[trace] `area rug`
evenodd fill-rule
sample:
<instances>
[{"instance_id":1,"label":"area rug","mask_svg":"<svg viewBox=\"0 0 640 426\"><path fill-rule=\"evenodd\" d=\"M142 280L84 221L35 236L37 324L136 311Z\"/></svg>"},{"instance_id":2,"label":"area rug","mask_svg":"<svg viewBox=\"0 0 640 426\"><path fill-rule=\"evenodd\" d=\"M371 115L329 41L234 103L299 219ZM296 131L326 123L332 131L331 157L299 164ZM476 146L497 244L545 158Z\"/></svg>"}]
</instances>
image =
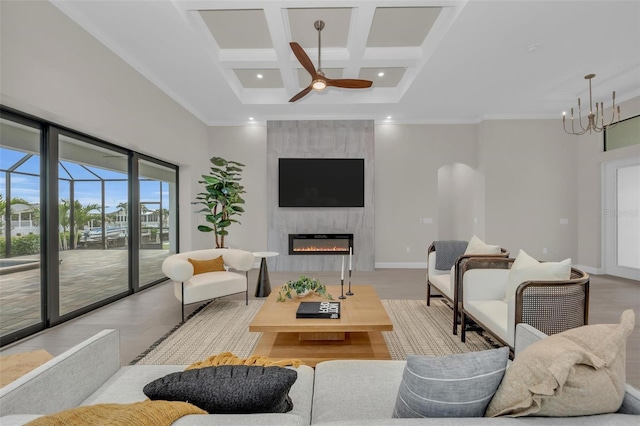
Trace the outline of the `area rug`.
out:
<instances>
[{"instance_id":1,"label":"area rug","mask_svg":"<svg viewBox=\"0 0 640 426\"><path fill-rule=\"evenodd\" d=\"M183 365L195 363L213 355L228 351L242 358L250 357L262 333L248 332L249 323L265 301L252 299L247 307L243 300L218 300L208 304L196 312L141 355L130 364L165 365ZM466 343L461 343L459 337L451 334L452 311L444 302L436 300L428 307L424 300L383 300L382 302L394 325L394 331L383 333L392 358L402 360L409 354L417 354L437 356L483 350L495 347L492 343L476 333L468 333Z\"/></svg>"}]
</instances>

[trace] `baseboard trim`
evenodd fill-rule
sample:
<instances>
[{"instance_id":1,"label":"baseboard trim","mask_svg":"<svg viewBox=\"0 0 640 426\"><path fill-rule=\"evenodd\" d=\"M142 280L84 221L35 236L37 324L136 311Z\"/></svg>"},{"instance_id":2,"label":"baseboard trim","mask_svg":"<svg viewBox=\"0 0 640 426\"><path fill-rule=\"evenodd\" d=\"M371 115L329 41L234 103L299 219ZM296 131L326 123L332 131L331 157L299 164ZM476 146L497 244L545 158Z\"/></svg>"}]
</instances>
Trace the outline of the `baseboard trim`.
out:
<instances>
[{"instance_id":1,"label":"baseboard trim","mask_svg":"<svg viewBox=\"0 0 640 426\"><path fill-rule=\"evenodd\" d=\"M375 262L375 269L427 269L427 262Z\"/></svg>"},{"instance_id":2,"label":"baseboard trim","mask_svg":"<svg viewBox=\"0 0 640 426\"><path fill-rule=\"evenodd\" d=\"M588 266L580 265L573 265L575 268L583 271L589 274L599 275L603 275L606 273L605 272L604 268L600 268Z\"/></svg>"}]
</instances>

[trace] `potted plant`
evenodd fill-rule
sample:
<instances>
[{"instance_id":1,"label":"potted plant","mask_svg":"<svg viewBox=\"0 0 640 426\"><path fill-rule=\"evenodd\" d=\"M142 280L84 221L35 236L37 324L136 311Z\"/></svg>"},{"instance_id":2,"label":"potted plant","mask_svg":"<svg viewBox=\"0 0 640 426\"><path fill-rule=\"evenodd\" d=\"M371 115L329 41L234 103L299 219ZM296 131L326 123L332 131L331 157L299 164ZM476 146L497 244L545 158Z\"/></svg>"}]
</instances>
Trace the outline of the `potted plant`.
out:
<instances>
[{"instance_id":1,"label":"potted plant","mask_svg":"<svg viewBox=\"0 0 640 426\"><path fill-rule=\"evenodd\" d=\"M305 296L311 293L314 293L329 300L334 300L330 293L328 293L325 285L321 284L319 280L309 278L305 276L300 276L299 279L289 281L282 286L279 292L277 300L279 302L283 302L287 299L291 299Z\"/></svg>"},{"instance_id":2,"label":"potted plant","mask_svg":"<svg viewBox=\"0 0 640 426\"><path fill-rule=\"evenodd\" d=\"M202 232L214 232L216 248L226 247L224 240L228 232L226 228L233 223L241 223L233 217L238 216L245 211L241 205L245 202L241 195L245 193L244 188L240 183L242 169L245 165L238 162L226 160L220 157L213 157L209 160L212 164L210 175L202 175L203 180L198 182L205 185L205 191L198 194L196 203L205 206L196 213L204 213L206 221L212 226L198 225L197 229Z\"/></svg>"}]
</instances>

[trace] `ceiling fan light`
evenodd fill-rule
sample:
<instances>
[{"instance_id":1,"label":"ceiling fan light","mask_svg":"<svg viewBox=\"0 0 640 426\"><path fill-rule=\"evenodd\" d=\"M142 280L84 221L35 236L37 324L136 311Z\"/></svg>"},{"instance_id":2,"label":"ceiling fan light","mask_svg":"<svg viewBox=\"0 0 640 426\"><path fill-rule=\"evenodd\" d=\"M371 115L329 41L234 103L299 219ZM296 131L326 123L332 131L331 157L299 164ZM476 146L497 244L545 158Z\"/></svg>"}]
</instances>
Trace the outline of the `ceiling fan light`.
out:
<instances>
[{"instance_id":1,"label":"ceiling fan light","mask_svg":"<svg viewBox=\"0 0 640 426\"><path fill-rule=\"evenodd\" d=\"M312 84L313 89L317 91L321 91L325 89L326 87L326 81L322 79L317 79L313 81Z\"/></svg>"}]
</instances>

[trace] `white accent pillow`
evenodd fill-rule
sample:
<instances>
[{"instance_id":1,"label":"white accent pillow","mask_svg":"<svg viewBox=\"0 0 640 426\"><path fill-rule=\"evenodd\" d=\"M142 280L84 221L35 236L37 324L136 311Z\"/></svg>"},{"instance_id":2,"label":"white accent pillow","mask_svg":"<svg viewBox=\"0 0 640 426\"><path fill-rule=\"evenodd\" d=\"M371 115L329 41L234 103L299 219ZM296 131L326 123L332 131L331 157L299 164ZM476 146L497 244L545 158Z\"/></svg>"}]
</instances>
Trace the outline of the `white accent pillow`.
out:
<instances>
[{"instance_id":1,"label":"white accent pillow","mask_svg":"<svg viewBox=\"0 0 640 426\"><path fill-rule=\"evenodd\" d=\"M517 289L520 284L524 282L533 280L542 281L569 280L571 272L571 259L569 258L559 262L547 262L541 263L522 250L520 250L509 272L504 301L508 301L509 297L514 297Z\"/></svg>"},{"instance_id":2,"label":"white accent pillow","mask_svg":"<svg viewBox=\"0 0 640 426\"><path fill-rule=\"evenodd\" d=\"M490 245L486 244L475 235L474 235L469 242L464 254L501 254L501 249L499 245Z\"/></svg>"}]
</instances>

